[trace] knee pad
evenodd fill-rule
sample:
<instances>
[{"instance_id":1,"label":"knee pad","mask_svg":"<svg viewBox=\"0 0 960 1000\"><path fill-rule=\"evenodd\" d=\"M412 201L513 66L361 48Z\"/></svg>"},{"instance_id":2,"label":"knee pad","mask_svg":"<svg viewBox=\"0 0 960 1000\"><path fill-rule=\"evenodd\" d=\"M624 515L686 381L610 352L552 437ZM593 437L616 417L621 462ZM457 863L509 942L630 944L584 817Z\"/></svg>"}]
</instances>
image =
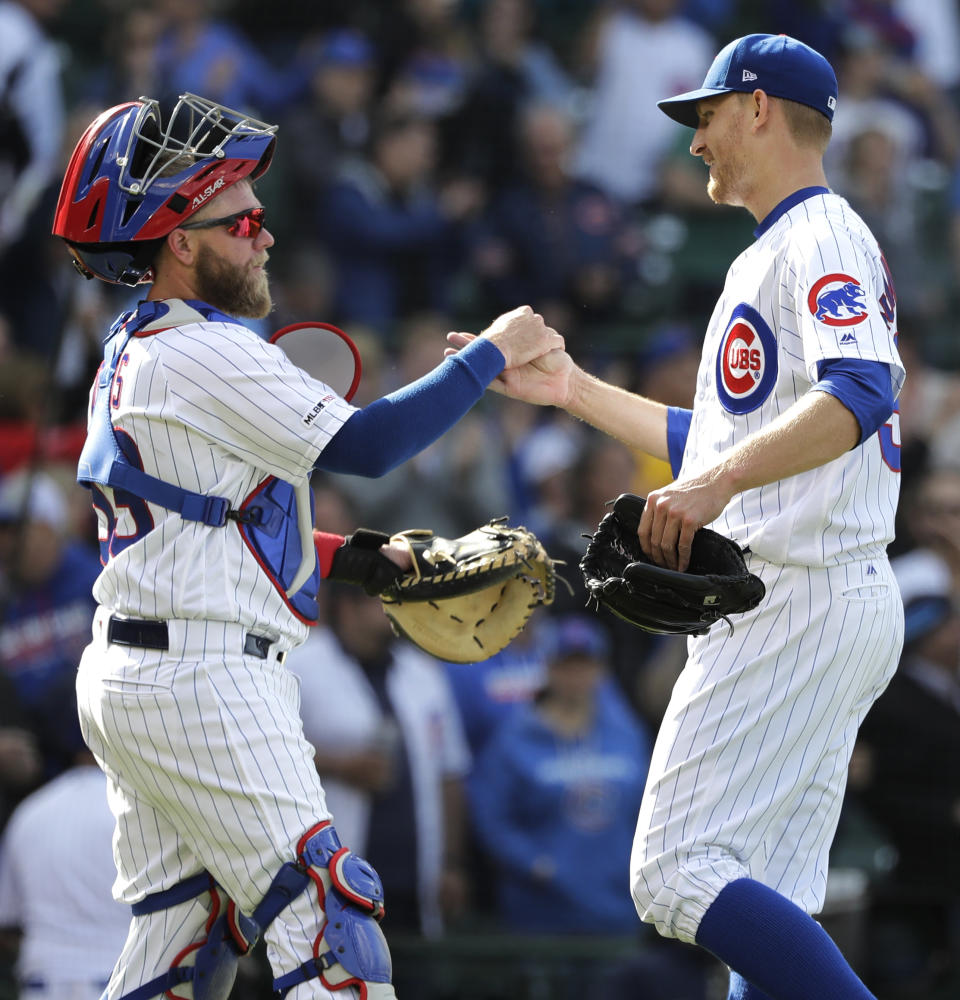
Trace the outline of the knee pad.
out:
<instances>
[{"instance_id":1,"label":"knee pad","mask_svg":"<svg viewBox=\"0 0 960 1000\"><path fill-rule=\"evenodd\" d=\"M188 984L193 988L193 1000L227 1000L236 978L239 959L250 951L259 938L259 929L251 919L245 916L209 874L203 873L177 884L169 890L151 895L133 906L134 916L158 911L206 893L210 895L210 911L200 939L183 948L175 957L169 970L123 996L120 1000L150 1000L155 997L166 996L174 1000L180 1000L180 995L175 992L177 986Z\"/></svg>"},{"instance_id":2,"label":"knee pad","mask_svg":"<svg viewBox=\"0 0 960 1000\"><path fill-rule=\"evenodd\" d=\"M297 845L297 861L284 863L251 917L244 915L208 873L201 873L163 892L154 894L132 906L135 915L158 911L209 892L212 906L201 939L181 950L168 971L123 996L120 1000L151 1000L162 995L178 1000L175 987L188 983L193 986L193 1000L228 1000L237 972L238 960L253 948L265 928L304 891L314 888L325 917L314 942L312 953L299 967L273 981L277 997L282 997L299 984L317 977L331 992L355 986L362 1000L396 1000L391 981L392 967L388 946L378 923L384 912L382 883L372 865L341 845L333 825L326 821L308 830Z\"/></svg>"},{"instance_id":3,"label":"knee pad","mask_svg":"<svg viewBox=\"0 0 960 1000\"><path fill-rule=\"evenodd\" d=\"M326 917L314 942L312 956L298 968L274 981L274 989L280 998L298 984L312 978L318 978L332 993L351 986L358 989L361 1000L392 1000L395 995L391 984L392 966L388 945L378 923L384 912L382 882L370 864L341 845L332 824L323 823L309 830L298 844L298 866L290 866L306 877L316 890L318 902Z\"/></svg>"}]
</instances>

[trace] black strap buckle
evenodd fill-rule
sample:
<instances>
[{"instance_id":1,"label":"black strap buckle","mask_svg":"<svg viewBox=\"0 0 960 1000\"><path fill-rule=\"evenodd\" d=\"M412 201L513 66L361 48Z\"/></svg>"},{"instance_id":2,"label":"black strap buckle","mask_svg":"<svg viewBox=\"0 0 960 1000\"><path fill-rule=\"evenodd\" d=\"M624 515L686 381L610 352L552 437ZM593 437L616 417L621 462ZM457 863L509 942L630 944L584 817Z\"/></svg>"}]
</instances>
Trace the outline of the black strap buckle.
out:
<instances>
[{"instance_id":1,"label":"black strap buckle","mask_svg":"<svg viewBox=\"0 0 960 1000\"><path fill-rule=\"evenodd\" d=\"M247 633L245 638L244 647L244 653L260 659L265 659L268 657L270 648L273 644L272 640L265 636L257 635L253 633Z\"/></svg>"},{"instance_id":2,"label":"black strap buckle","mask_svg":"<svg viewBox=\"0 0 960 1000\"><path fill-rule=\"evenodd\" d=\"M226 518L242 524L246 524L259 525L262 521L262 508L258 507L253 507L245 509L232 508L226 512Z\"/></svg>"}]
</instances>

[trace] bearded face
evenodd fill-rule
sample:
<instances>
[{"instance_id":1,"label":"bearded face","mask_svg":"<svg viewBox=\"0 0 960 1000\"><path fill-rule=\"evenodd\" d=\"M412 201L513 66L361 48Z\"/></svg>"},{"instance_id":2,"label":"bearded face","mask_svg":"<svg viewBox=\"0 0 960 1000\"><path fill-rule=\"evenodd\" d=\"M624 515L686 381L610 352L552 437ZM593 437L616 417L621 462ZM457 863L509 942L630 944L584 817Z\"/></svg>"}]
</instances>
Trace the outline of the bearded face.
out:
<instances>
[{"instance_id":1,"label":"bearded face","mask_svg":"<svg viewBox=\"0 0 960 1000\"><path fill-rule=\"evenodd\" d=\"M241 318L259 319L267 316L273 307L266 270L252 261L243 266L238 266L222 258L210 246L202 245L198 248L195 275L198 297L227 314Z\"/></svg>"},{"instance_id":2,"label":"bearded face","mask_svg":"<svg viewBox=\"0 0 960 1000\"><path fill-rule=\"evenodd\" d=\"M728 113L717 124L722 124L722 131L713 134L708 142L708 159L710 170L707 193L715 203L742 207L750 174L740 138L744 126L745 112L735 94L722 110Z\"/></svg>"}]
</instances>

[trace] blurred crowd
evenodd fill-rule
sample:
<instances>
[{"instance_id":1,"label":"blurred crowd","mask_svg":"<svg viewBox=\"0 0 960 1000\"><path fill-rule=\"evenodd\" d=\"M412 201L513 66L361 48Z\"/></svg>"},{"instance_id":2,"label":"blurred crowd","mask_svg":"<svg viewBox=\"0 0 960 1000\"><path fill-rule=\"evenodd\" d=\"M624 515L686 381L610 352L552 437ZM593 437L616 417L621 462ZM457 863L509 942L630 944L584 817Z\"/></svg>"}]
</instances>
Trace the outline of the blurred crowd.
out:
<instances>
[{"instance_id":1,"label":"blurred crowd","mask_svg":"<svg viewBox=\"0 0 960 1000\"><path fill-rule=\"evenodd\" d=\"M746 31L789 32L832 60L841 85L827 176L875 232L894 274L907 379L896 434L904 483L894 555L907 609L907 643L899 675L867 719L854 759L835 854L835 888L824 916L881 1000L956 996L960 986L960 344L960 5L954 0L337 0L312 5L283 0L0 0L0 828L0 944L23 984L58 969L97 982L119 951L125 917L111 912L102 784L76 731L72 683L92 614L90 586L99 569L95 517L74 479L90 385L110 322L139 291L81 280L49 230L63 169L82 128L105 106L192 91L280 126L276 160L257 188L277 242L269 264L276 307L259 332L310 319L340 324L359 346L364 371L355 403L363 404L430 370L441 358L447 330L479 330L501 312L526 302L543 314L588 371L671 405L690 406L703 331L731 259L753 239L749 216L707 200L704 167L687 153L689 135L656 110L656 99L697 86L718 47ZM424 527L452 537L500 514L539 533L569 585L508 649L481 664L439 664L393 636L377 602L350 588L327 588L323 622L290 663L301 679L304 721L342 838L377 866L387 887L389 936L437 941L468 928L473 933L633 939L638 949L618 962L580 961L568 995L705 1000L716 995L717 970L675 941L662 945L640 927L627 892L629 848L653 734L684 656L684 641L650 636L588 609L576 563L607 502L626 490L642 494L670 480L669 469L558 413L500 399L481 405L431 448L378 481L328 475L314 480L318 526L330 531ZM79 832L42 882L37 846L69 820ZM433 998L424 970L397 962L400 997ZM103 862L67 893L52 878L94 856ZM111 928L77 943L77 926Z\"/></svg>"}]
</instances>

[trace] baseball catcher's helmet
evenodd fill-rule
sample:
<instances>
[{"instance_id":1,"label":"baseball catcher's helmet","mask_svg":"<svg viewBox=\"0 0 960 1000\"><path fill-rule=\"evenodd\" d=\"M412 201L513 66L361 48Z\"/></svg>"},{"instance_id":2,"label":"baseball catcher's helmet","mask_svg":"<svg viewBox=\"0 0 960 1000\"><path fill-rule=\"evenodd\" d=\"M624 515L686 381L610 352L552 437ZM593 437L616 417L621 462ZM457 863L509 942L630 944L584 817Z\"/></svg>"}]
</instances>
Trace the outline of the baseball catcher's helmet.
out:
<instances>
[{"instance_id":1,"label":"baseball catcher's helmet","mask_svg":"<svg viewBox=\"0 0 960 1000\"><path fill-rule=\"evenodd\" d=\"M169 116L163 116L159 102L146 97L105 110L88 126L75 147L62 183L52 231L67 242L78 270L87 277L130 285L152 280L152 261L161 240L215 195L244 178L255 179L268 169L274 149L276 128L188 92L180 96Z\"/></svg>"}]
</instances>

